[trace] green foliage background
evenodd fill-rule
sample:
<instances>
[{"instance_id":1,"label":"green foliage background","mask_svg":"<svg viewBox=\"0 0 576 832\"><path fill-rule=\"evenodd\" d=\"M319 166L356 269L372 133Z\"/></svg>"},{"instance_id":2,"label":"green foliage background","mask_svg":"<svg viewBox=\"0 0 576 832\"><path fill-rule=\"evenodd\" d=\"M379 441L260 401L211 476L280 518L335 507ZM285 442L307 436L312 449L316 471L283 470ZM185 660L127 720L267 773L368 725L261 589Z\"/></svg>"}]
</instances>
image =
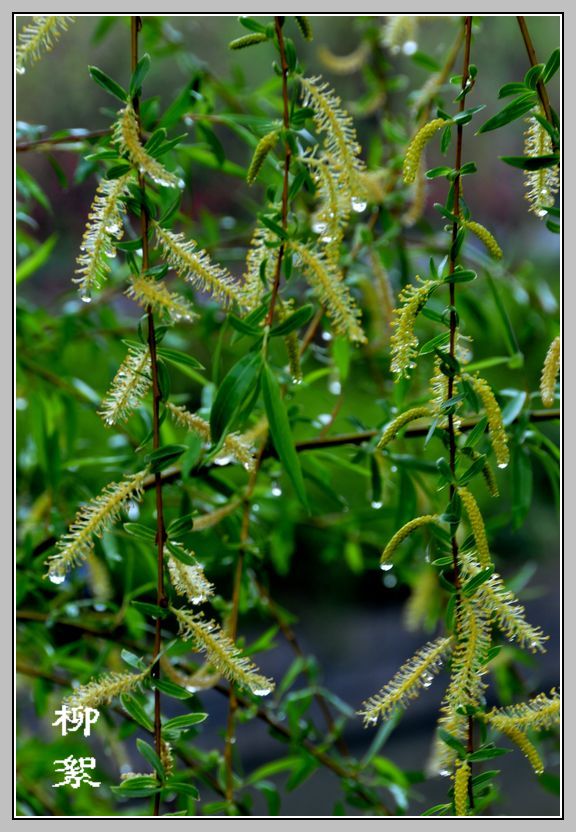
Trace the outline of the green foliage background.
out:
<instances>
[{"instance_id":1,"label":"green foliage background","mask_svg":"<svg viewBox=\"0 0 576 832\"><path fill-rule=\"evenodd\" d=\"M211 717L181 737L188 759L179 766L203 799L176 795L166 811L215 814L336 814L421 813L447 786L424 782L422 759L432 735L432 707L404 715L398 728L412 759L389 736L391 724L364 731L354 713L423 639L406 635L402 612L430 569L420 537L404 545L392 573L378 570L381 549L400 526L435 502L440 441L405 437L376 465L373 439L300 453L310 513L305 512L277 457L268 452L252 497L250 539L240 598L240 633L261 668L278 683L270 702L247 697L240 712L236 756L236 804L223 802L225 697L216 690L167 701L168 716L198 709ZM148 815L149 800L122 801L112 791L123 765L147 771L136 751L137 724L105 708L93 738L59 737L51 716L73 679L84 682L104 671L129 669L121 648L141 656L151 647L152 625L146 610L133 602L155 603L156 561L153 549L119 525L96 544L111 585L107 597L98 597L97 581L82 567L58 587L46 582L44 562L80 505L134 468L134 453L151 428L149 408L142 406L123 430L107 430L96 412L126 349L122 339L134 340L139 312L121 293L128 273L121 256L113 263L112 278L92 305L81 304L70 281L100 166L83 158L89 147L78 145L18 154L22 222L18 227L17 389L18 554L17 561L18 761L18 813L30 815ZM503 705L558 682L558 423L530 424L527 413L539 408L538 381L547 346L558 333L558 238L526 210L521 172L504 165L497 156L523 154L521 120L493 133L465 136L467 159L475 159L480 175L465 179L465 197L505 250L504 262L494 266L472 239L466 255L480 277L460 290L457 307L477 361L499 397L510 427L512 460L508 469L497 474L501 497L493 502L480 486L477 493L498 567L552 638L544 660L505 646L494 669L492 693ZM187 140L167 157L187 179L177 224L235 275L240 277L256 214L279 185L279 163L267 161L256 186L248 187L244 176L263 126L281 113L280 79L272 73L270 45L230 53L226 44L243 33L235 17L146 17L140 49L153 57L146 81L144 119L152 126L161 117L171 136L187 131ZM374 45L382 19L314 17L314 42L298 42L298 55L308 77L321 71L354 117L368 168L398 169L411 129L409 94L423 85L434 62L442 63L459 20L444 18L421 22L417 56L392 55ZM282 339L274 340L269 357L283 386L295 442L380 429L393 415L426 398L431 362L419 366L410 382L392 385L387 344L359 349L332 335L325 319L304 359L302 384L291 384ZM18 142L25 142L73 128L106 130L115 118L115 102L88 77L88 62L127 86L129 75L128 18L80 17L49 55L17 81ZM445 201L446 182L431 181L425 214L411 230L398 221L410 197L400 186L352 220L344 256L350 285L362 304L372 341L380 324L363 288L370 275L369 250L377 251L396 291L445 255L448 238L431 203ZM205 369L171 368L171 399L208 417L218 386L249 345L216 304L204 298L197 323L173 327L163 344L194 356ZM243 492L248 476L239 466L201 467L201 442L165 421L163 444L186 443L180 476L164 488L168 519L213 511ZM523 78L528 65L514 17L480 18L473 47L480 77L469 104L486 103L475 128L501 108L498 87ZM224 618L229 610L242 514L237 511L209 531L190 533L184 542L198 554L219 594L215 606ZM53 760L69 755L96 755L101 789L52 790ZM372 58L355 75L333 76L317 57L321 43L337 54L349 53L363 40L372 44ZM550 764L535 814L555 811L557 744L551 735L542 744ZM542 61L558 44L558 18L527 18ZM418 626L431 634L443 617L445 600L439 587L429 597ZM505 779L494 813L523 814L521 790ZM153 525L151 494L128 519ZM337 727L327 733L315 694L322 693ZM433 320L419 321L421 344L438 333ZM285 636L295 629L304 651L294 659ZM337 762L336 772L306 748L306 742ZM176 641L170 653L192 663L196 657ZM374 114L362 114L375 92L386 93ZM428 154L427 167L449 163L435 149ZM349 742L350 757L338 753L338 733ZM534 777L522 759L514 776ZM449 84L442 94L448 104L453 97ZM557 105L556 79L549 90Z\"/></svg>"}]
</instances>

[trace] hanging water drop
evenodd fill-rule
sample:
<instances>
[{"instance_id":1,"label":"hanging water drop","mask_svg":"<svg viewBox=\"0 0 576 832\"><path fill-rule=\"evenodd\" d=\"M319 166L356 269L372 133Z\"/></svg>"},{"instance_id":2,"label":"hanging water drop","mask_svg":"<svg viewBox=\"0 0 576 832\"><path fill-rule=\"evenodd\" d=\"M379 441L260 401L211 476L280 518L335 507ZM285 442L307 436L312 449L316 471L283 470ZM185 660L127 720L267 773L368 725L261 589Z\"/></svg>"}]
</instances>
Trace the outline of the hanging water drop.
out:
<instances>
[{"instance_id":1,"label":"hanging water drop","mask_svg":"<svg viewBox=\"0 0 576 832\"><path fill-rule=\"evenodd\" d=\"M272 687L263 687L261 688L254 688L252 689L252 693L257 696L264 696L268 695L271 691Z\"/></svg>"},{"instance_id":2,"label":"hanging water drop","mask_svg":"<svg viewBox=\"0 0 576 832\"><path fill-rule=\"evenodd\" d=\"M408 40L403 44L402 49L403 53L408 56L413 55L417 50L418 46L416 42L411 40Z\"/></svg>"},{"instance_id":3,"label":"hanging water drop","mask_svg":"<svg viewBox=\"0 0 576 832\"><path fill-rule=\"evenodd\" d=\"M272 496L277 497L281 496L282 495L282 491L281 487L277 484L276 483L271 487L271 492Z\"/></svg>"},{"instance_id":4,"label":"hanging water drop","mask_svg":"<svg viewBox=\"0 0 576 832\"><path fill-rule=\"evenodd\" d=\"M504 462L498 463L498 468L500 469L504 469L508 467L508 462L506 461Z\"/></svg>"},{"instance_id":5,"label":"hanging water drop","mask_svg":"<svg viewBox=\"0 0 576 832\"><path fill-rule=\"evenodd\" d=\"M354 212L359 213L363 212L366 208L367 204L366 200L360 197L354 196L351 199L351 207Z\"/></svg>"},{"instance_id":6,"label":"hanging water drop","mask_svg":"<svg viewBox=\"0 0 576 832\"><path fill-rule=\"evenodd\" d=\"M326 222L321 221L317 221L312 224L312 229L315 233L320 234L321 234L326 231L327 227L328 227Z\"/></svg>"},{"instance_id":7,"label":"hanging water drop","mask_svg":"<svg viewBox=\"0 0 576 832\"><path fill-rule=\"evenodd\" d=\"M17 66L16 68L16 72L21 75L25 74L26 70L25 67L21 66Z\"/></svg>"},{"instance_id":8,"label":"hanging water drop","mask_svg":"<svg viewBox=\"0 0 576 832\"><path fill-rule=\"evenodd\" d=\"M382 562L380 565L380 569L383 571L387 572L391 570L393 568L393 564L389 562Z\"/></svg>"},{"instance_id":9,"label":"hanging water drop","mask_svg":"<svg viewBox=\"0 0 576 832\"><path fill-rule=\"evenodd\" d=\"M220 466L225 466L231 463L232 461L232 457L225 455L227 456L220 456L214 459L214 464Z\"/></svg>"},{"instance_id":10,"label":"hanging water drop","mask_svg":"<svg viewBox=\"0 0 576 832\"><path fill-rule=\"evenodd\" d=\"M378 509L382 508L383 504L381 501L377 500L373 500L371 503L371 507L374 509Z\"/></svg>"},{"instance_id":11,"label":"hanging water drop","mask_svg":"<svg viewBox=\"0 0 576 832\"><path fill-rule=\"evenodd\" d=\"M89 289L84 289L83 291L82 289L80 296L80 300L84 303L91 303L92 299L91 293Z\"/></svg>"},{"instance_id":12,"label":"hanging water drop","mask_svg":"<svg viewBox=\"0 0 576 832\"><path fill-rule=\"evenodd\" d=\"M61 573L57 571L52 571L54 572L49 572L48 577L51 582L55 584L60 584L65 581L66 575Z\"/></svg>"},{"instance_id":13,"label":"hanging water drop","mask_svg":"<svg viewBox=\"0 0 576 832\"><path fill-rule=\"evenodd\" d=\"M341 392L341 382L337 380L333 380L329 382L328 389L331 394L338 396Z\"/></svg>"}]
</instances>

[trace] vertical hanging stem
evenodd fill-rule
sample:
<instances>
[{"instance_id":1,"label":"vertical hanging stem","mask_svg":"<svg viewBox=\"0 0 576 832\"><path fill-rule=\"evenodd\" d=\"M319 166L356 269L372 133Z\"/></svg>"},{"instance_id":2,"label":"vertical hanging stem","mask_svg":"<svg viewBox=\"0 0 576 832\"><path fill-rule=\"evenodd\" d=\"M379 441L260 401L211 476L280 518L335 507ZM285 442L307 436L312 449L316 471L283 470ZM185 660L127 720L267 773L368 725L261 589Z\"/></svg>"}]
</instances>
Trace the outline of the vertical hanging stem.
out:
<instances>
[{"instance_id":1,"label":"vertical hanging stem","mask_svg":"<svg viewBox=\"0 0 576 832\"><path fill-rule=\"evenodd\" d=\"M537 57L534 46L529 33L524 16L517 16L517 20L526 49L531 67L535 66L539 63ZM536 87L546 119L552 126L554 124L550 102L545 84L539 79ZM559 149L557 144L553 142L553 149L556 153Z\"/></svg>"},{"instance_id":2,"label":"vertical hanging stem","mask_svg":"<svg viewBox=\"0 0 576 832\"><path fill-rule=\"evenodd\" d=\"M290 126L289 109L288 78L288 64L286 58L283 34L284 17L274 17L275 27L279 47L281 64L282 78L283 120L284 129L288 130ZM282 198L281 217L282 229L287 230L288 211L289 175L291 156L291 149L289 143L285 140L285 151ZM279 289L282 265L285 247L283 240L279 248L269 309L265 322L266 327L272 325L276 301Z\"/></svg>"},{"instance_id":3,"label":"vertical hanging stem","mask_svg":"<svg viewBox=\"0 0 576 832\"><path fill-rule=\"evenodd\" d=\"M164 555L165 531L161 473L155 473L154 479L156 506L157 586L157 605L164 608L167 602L164 586ZM155 325L152 307L148 305L147 312L148 334L148 344L151 362L153 402L153 450L160 448L160 411L161 395L158 377L158 364ZM148 231L149 220L145 199L145 179L143 174L139 172L138 181L142 196L141 215L142 255L142 269L144 273L149 267L149 254ZM159 688L154 689L154 738L156 754L162 758L161 699ZM140 16L131 16L131 69L133 73L138 63L138 36L142 23ZM158 658L161 650L161 619L157 618L155 624L155 634L153 652L153 667L151 673L152 678L160 679L160 666ZM154 804L153 815L158 816L160 809L160 792L154 795ZM140 125L139 97L135 96L132 103Z\"/></svg>"},{"instance_id":4,"label":"vertical hanging stem","mask_svg":"<svg viewBox=\"0 0 576 832\"><path fill-rule=\"evenodd\" d=\"M462 166L463 124L457 123L457 130L455 168L457 172L453 185L453 213L456 218L452 225L451 244L449 262L449 274L455 273L457 259L456 244L459 227L461 186L460 170ZM459 113L465 109L465 91L468 84L470 59L472 16L467 16L464 23L465 35L463 68L461 89L463 93L459 102ZM450 300L450 332L449 353L451 358L455 359L455 353L457 329L457 315L455 306L456 284L452 282L449 284ZM453 562L454 582L457 592L461 590L461 579L459 565L459 550L456 535L456 529L452 526L451 545ZM448 418L450 469L454 476L456 467L456 436L454 422L454 414L450 412ZM467 746L468 752L472 753L474 749L473 736L473 718L468 716L468 729ZM448 381L448 400L452 400L454 393L454 377L450 375ZM469 778L469 801L473 809L473 795L471 786L472 778ZM452 502L456 491L455 486L450 484L450 499Z\"/></svg>"}]
</instances>

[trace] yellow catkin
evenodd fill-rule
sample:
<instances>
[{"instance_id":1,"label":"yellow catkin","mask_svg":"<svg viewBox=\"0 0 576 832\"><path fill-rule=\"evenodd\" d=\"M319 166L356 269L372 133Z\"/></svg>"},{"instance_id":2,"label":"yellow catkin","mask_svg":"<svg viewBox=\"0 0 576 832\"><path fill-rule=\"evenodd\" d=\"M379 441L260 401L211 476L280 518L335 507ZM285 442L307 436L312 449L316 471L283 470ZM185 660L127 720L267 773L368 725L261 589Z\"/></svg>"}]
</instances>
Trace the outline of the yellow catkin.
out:
<instances>
[{"instance_id":1,"label":"yellow catkin","mask_svg":"<svg viewBox=\"0 0 576 832\"><path fill-rule=\"evenodd\" d=\"M414 368L417 349L419 342L415 332L415 327L417 316L426 303L431 292L438 284L434 281L421 281L420 277L416 275L416 280L421 282L419 286L409 284L402 289L399 298L399 306L395 309L392 323L393 331L390 341L391 351L391 370L397 378L408 377L410 370Z\"/></svg>"},{"instance_id":2,"label":"yellow catkin","mask_svg":"<svg viewBox=\"0 0 576 832\"><path fill-rule=\"evenodd\" d=\"M333 74L348 75L360 71L364 65L371 51L370 44L366 41L361 41L357 48L351 52L345 55L337 55L333 53L326 46L322 45L318 48L318 57L322 64L328 68Z\"/></svg>"},{"instance_id":3,"label":"yellow catkin","mask_svg":"<svg viewBox=\"0 0 576 832\"><path fill-rule=\"evenodd\" d=\"M16 50L16 71L20 74L24 74L27 66L31 66L41 58L44 53L51 50L63 31L67 31L69 24L73 22L75 18L70 16L34 16L31 23L27 24L18 35Z\"/></svg>"},{"instance_id":4,"label":"yellow catkin","mask_svg":"<svg viewBox=\"0 0 576 832\"><path fill-rule=\"evenodd\" d=\"M414 135L407 148L403 164L403 179L406 184L411 184L415 181L418 171L422 154L426 145L438 130L452 122L441 118L437 118L427 123Z\"/></svg>"},{"instance_id":5,"label":"yellow catkin","mask_svg":"<svg viewBox=\"0 0 576 832\"><path fill-rule=\"evenodd\" d=\"M557 691L553 688L548 695L542 692L527 702L519 703L501 708L494 708L486 714L486 718L493 726L499 730L511 725L521 730L543 730L552 728L558 724L560 715L560 699Z\"/></svg>"},{"instance_id":6,"label":"yellow catkin","mask_svg":"<svg viewBox=\"0 0 576 832\"><path fill-rule=\"evenodd\" d=\"M363 709L357 713L363 716L366 726L375 724L379 718L384 719L397 707L406 707L410 701L418 696L423 688L428 688L439 671L452 646L452 639L444 637L427 644L402 666L389 683L384 686L380 692L363 703Z\"/></svg>"},{"instance_id":7,"label":"yellow catkin","mask_svg":"<svg viewBox=\"0 0 576 832\"><path fill-rule=\"evenodd\" d=\"M511 725L499 729L502 733L508 737L520 750L528 760L534 771L538 776L544 772L544 764L537 750L533 744L523 732Z\"/></svg>"},{"instance_id":8,"label":"yellow catkin","mask_svg":"<svg viewBox=\"0 0 576 832\"><path fill-rule=\"evenodd\" d=\"M382 30L381 41L383 45L389 48L392 54L397 54L403 51L407 54L411 54L417 49L417 17L410 15L393 15L388 17L385 25Z\"/></svg>"},{"instance_id":9,"label":"yellow catkin","mask_svg":"<svg viewBox=\"0 0 576 832\"><path fill-rule=\"evenodd\" d=\"M127 419L138 406L152 385L150 353L148 347L141 349L130 346L126 357L118 369L109 390L102 402L101 408L98 412L107 426L111 426Z\"/></svg>"},{"instance_id":10,"label":"yellow catkin","mask_svg":"<svg viewBox=\"0 0 576 832\"><path fill-rule=\"evenodd\" d=\"M257 33L251 33L233 40L229 44L229 48L233 50L239 50L267 41L267 35L264 33Z\"/></svg>"},{"instance_id":11,"label":"yellow catkin","mask_svg":"<svg viewBox=\"0 0 576 832\"><path fill-rule=\"evenodd\" d=\"M246 176L247 182L251 185L255 182L262 167L268 155L277 144L280 134L280 130L274 130L261 138L256 147Z\"/></svg>"},{"instance_id":12,"label":"yellow catkin","mask_svg":"<svg viewBox=\"0 0 576 832\"><path fill-rule=\"evenodd\" d=\"M114 128L113 140L120 148L121 152L126 154L130 161L139 172L148 176L157 184L166 187L183 188L185 183L181 178L166 169L159 161L149 154L141 143L139 121L132 104L128 103L118 114L118 119Z\"/></svg>"},{"instance_id":13,"label":"yellow catkin","mask_svg":"<svg viewBox=\"0 0 576 832\"><path fill-rule=\"evenodd\" d=\"M254 453L249 441L239 434L231 433L225 439L221 451L214 459L218 464L222 464L226 460L235 459L248 471L253 471L255 463ZM183 406L177 406L170 402L166 402L166 408L177 424L197 434L208 444L212 441L209 423L196 414L191 413Z\"/></svg>"},{"instance_id":14,"label":"yellow catkin","mask_svg":"<svg viewBox=\"0 0 576 832\"><path fill-rule=\"evenodd\" d=\"M559 166L554 166L533 171L524 171L526 191L526 198L529 203L529 211L541 218L547 216L547 208L553 207L560 184ZM533 115L526 119L528 126L525 135L524 151L526 156L531 157L545 156L553 153L552 141L549 134ZM540 106L532 112L544 117L543 110Z\"/></svg>"},{"instance_id":15,"label":"yellow catkin","mask_svg":"<svg viewBox=\"0 0 576 832\"><path fill-rule=\"evenodd\" d=\"M183 320L190 322L197 318L189 302L181 296L170 292L164 282L142 276L131 278L131 282L125 294L133 299L144 308L151 307L154 312L168 317L175 322Z\"/></svg>"},{"instance_id":16,"label":"yellow catkin","mask_svg":"<svg viewBox=\"0 0 576 832\"><path fill-rule=\"evenodd\" d=\"M214 594L214 586L207 580L202 567L198 562L192 564L184 563L170 552L168 559L168 568L172 585L177 593L186 597L191 604L203 603ZM189 558L194 557L194 553L187 551L182 544L173 542L169 545Z\"/></svg>"},{"instance_id":17,"label":"yellow catkin","mask_svg":"<svg viewBox=\"0 0 576 832\"><path fill-rule=\"evenodd\" d=\"M384 550L381 557L381 564L385 565L389 563L399 545L414 531L420 527L438 522L438 517L435 515L422 515L422 516L412 519L396 532L387 545Z\"/></svg>"},{"instance_id":18,"label":"yellow catkin","mask_svg":"<svg viewBox=\"0 0 576 832\"><path fill-rule=\"evenodd\" d=\"M560 367L560 337L558 336L551 343L546 355L541 375L540 386L540 391L542 402L545 407L552 407L555 400L555 386L556 380Z\"/></svg>"},{"instance_id":19,"label":"yellow catkin","mask_svg":"<svg viewBox=\"0 0 576 832\"><path fill-rule=\"evenodd\" d=\"M272 282L276 270L279 251L279 246L272 247L277 239L272 231L264 226L258 225L254 231L246 257L246 266L244 274L244 281L238 290L241 307L249 311L256 309L261 303L267 287Z\"/></svg>"},{"instance_id":20,"label":"yellow catkin","mask_svg":"<svg viewBox=\"0 0 576 832\"><path fill-rule=\"evenodd\" d=\"M509 452L507 438L500 408L492 390L489 384L483 379L477 376L465 374L464 379L470 383L476 393L481 399L486 415L488 421L489 435L496 459L497 464L499 468L506 468L509 462Z\"/></svg>"},{"instance_id":21,"label":"yellow catkin","mask_svg":"<svg viewBox=\"0 0 576 832\"><path fill-rule=\"evenodd\" d=\"M480 566L484 568L491 565L490 553L486 533L484 521L481 513L473 494L466 488L460 486L457 490L468 518L476 544L477 553Z\"/></svg>"},{"instance_id":22,"label":"yellow catkin","mask_svg":"<svg viewBox=\"0 0 576 832\"><path fill-rule=\"evenodd\" d=\"M467 220L461 220L461 226L468 230L476 236L482 241L490 255L493 259L498 260L502 258L503 254L502 250L491 232L478 222Z\"/></svg>"},{"instance_id":23,"label":"yellow catkin","mask_svg":"<svg viewBox=\"0 0 576 832\"><path fill-rule=\"evenodd\" d=\"M221 674L216 671L207 664L204 665L192 673L188 674L182 672L173 666L167 657L161 657L160 662L162 670L170 680L192 692L213 688L221 678Z\"/></svg>"},{"instance_id":24,"label":"yellow catkin","mask_svg":"<svg viewBox=\"0 0 576 832\"><path fill-rule=\"evenodd\" d=\"M50 557L46 563L48 570L47 576L53 583L61 583L65 578L67 571L85 559L94 548L94 537L99 537L111 527L122 511L131 503L140 499L143 492L143 484L149 469L145 469L128 477L119 483L109 483L102 493L80 509L68 531L57 543L58 552Z\"/></svg>"},{"instance_id":25,"label":"yellow catkin","mask_svg":"<svg viewBox=\"0 0 576 832\"><path fill-rule=\"evenodd\" d=\"M468 812L468 786L470 778L470 767L469 762L457 760L456 765L454 779L454 800L455 814L459 816L466 816Z\"/></svg>"},{"instance_id":26,"label":"yellow catkin","mask_svg":"<svg viewBox=\"0 0 576 832\"><path fill-rule=\"evenodd\" d=\"M455 620L456 639L451 666L451 679L445 695L445 705L454 710L464 706L479 706L487 686L482 677L486 674L485 656L491 645L491 624L481 605L474 599L461 596L457 609Z\"/></svg>"},{"instance_id":27,"label":"yellow catkin","mask_svg":"<svg viewBox=\"0 0 576 832\"><path fill-rule=\"evenodd\" d=\"M309 41L313 41L313 35L311 23L309 17L305 16L295 16L295 20L299 28L301 33L305 40Z\"/></svg>"},{"instance_id":28,"label":"yellow catkin","mask_svg":"<svg viewBox=\"0 0 576 832\"><path fill-rule=\"evenodd\" d=\"M163 739L161 741L160 757L164 770L165 776L169 777L174 772L174 759L171 745Z\"/></svg>"},{"instance_id":29,"label":"yellow catkin","mask_svg":"<svg viewBox=\"0 0 576 832\"><path fill-rule=\"evenodd\" d=\"M75 689L71 695L64 700L64 704L71 708L97 708L103 704L109 703L115 698L134 689L147 676L152 667L139 674L125 673L112 673L101 677Z\"/></svg>"},{"instance_id":30,"label":"yellow catkin","mask_svg":"<svg viewBox=\"0 0 576 832\"><path fill-rule=\"evenodd\" d=\"M422 418L430 417L430 410L426 407L416 407L405 412L396 417L385 429L378 443L377 447L380 449L384 448L388 443L394 439L400 430L412 421Z\"/></svg>"}]
</instances>

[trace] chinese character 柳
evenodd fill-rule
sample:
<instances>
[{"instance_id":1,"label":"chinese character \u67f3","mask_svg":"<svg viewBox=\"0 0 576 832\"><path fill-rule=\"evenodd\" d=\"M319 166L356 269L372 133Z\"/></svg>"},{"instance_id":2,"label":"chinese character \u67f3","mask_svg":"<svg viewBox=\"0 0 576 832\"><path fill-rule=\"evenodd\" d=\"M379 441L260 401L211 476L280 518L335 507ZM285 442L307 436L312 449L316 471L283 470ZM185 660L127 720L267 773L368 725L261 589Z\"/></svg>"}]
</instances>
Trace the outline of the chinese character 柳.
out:
<instances>
[{"instance_id":1,"label":"chinese character \u67f3","mask_svg":"<svg viewBox=\"0 0 576 832\"><path fill-rule=\"evenodd\" d=\"M61 763L61 768L55 768L58 773L64 773L65 777L63 781L53 785L53 787L59 787L69 785L76 790L80 785L83 781L92 787L99 787L102 783L91 780L90 773L85 769L94 769L96 762L94 757L83 757L78 759L71 755L64 759L54 761L54 767Z\"/></svg>"},{"instance_id":2,"label":"chinese character \u67f3","mask_svg":"<svg viewBox=\"0 0 576 832\"><path fill-rule=\"evenodd\" d=\"M99 712L96 708L82 707L70 707L63 705L61 709L56 711L57 720L51 725L55 726L62 725L62 736L65 736L69 731L74 732L80 729L84 724L84 736L90 736L90 726L95 724L99 716Z\"/></svg>"}]
</instances>

